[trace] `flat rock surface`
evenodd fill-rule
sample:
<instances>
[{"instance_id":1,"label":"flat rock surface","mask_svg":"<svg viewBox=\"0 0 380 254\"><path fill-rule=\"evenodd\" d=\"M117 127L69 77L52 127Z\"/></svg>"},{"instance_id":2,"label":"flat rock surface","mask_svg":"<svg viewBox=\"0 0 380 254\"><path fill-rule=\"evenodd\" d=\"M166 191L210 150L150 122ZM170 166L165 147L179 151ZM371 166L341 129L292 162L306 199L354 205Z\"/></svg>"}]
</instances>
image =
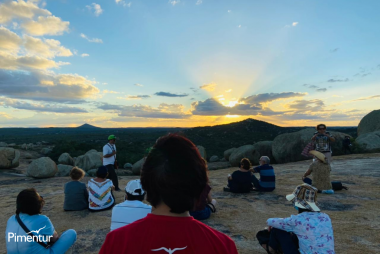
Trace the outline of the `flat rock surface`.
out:
<instances>
[{"instance_id":1,"label":"flat rock surface","mask_svg":"<svg viewBox=\"0 0 380 254\"><path fill-rule=\"evenodd\" d=\"M376 254L380 248L379 238L380 226L380 154L365 154L361 155L351 155L334 157L332 168L332 180L340 180L350 189L337 192L333 195L319 194L318 199L321 207L332 219L334 230L336 253L355 254L359 253ZM209 172L213 196L218 201L217 212L209 219L205 223L214 228L229 235L235 242L240 253L246 254L259 253L265 254L255 238L256 232L264 228L268 217L286 217L296 212L291 204L285 200L285 196L293 191L296 185L300 184L302 175L307 169L311 161L298 162L274 165L277 179L277 189L271 193L261 193L235 194L222 191L228 174L233 172L236 168L223 169ZM98 253L101 246L110 227L111 211L92 213L87 211L69 212L63 212L63 186L69 179L65 177L57 177L46 179L34 179L23 176L16 176L12 170L1 170L0 175L0 196L2 201L0 205L0 240L0 253L5 253L5 229L8 218L13 215L16 209L16 196L22 189L34 187L43 196L46 202L42 213L48 216L59 233L71 228L75 229L79 235L74 247L73 253ZM120 185L125 186L129 180L139 178L135 176L121 176ZM117 204L123 201L124 192L115 192ZM82 182L86 182L91 178L87 177Z\"/></svg>"}]
</instances>

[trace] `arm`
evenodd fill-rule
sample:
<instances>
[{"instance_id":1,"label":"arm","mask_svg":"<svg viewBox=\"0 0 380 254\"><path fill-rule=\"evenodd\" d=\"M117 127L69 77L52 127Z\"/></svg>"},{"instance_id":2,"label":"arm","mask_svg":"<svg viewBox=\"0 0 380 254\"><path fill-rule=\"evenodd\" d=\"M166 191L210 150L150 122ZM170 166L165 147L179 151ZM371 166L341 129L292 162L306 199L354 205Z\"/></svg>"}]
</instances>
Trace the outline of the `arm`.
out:
<instances>
[{"instance_id":1,"label":"arm","mask_svg":"<svg viewBox=\"0 0 380 254\"><path fill-rule=\"evenodd\" d=\"M108 158L114 156L116 153L116 151L114 151L110 154L103 155L104 158Z\"/></svg>"},{"instance_id":2,"label":"arm","mask_svg":"<svg viewBox=\"0 0 380 254\"><path fill-rule=\"evenodd\" d=\"M310 139L313 141L315 141L318 134L316 134Z\"/></svg>"},{"instance_id":3,"label":"arm","mask_svg":"<svg viewBox=\"0 0 380 254\"><path fill-rule=\"evenodd\" d=\"M106 145L107 146L103 147L103 156L104 158L108 158L114 156L116 153L116 151L114 151Z\"/></svg>"},{"instance_id":4,"label":"arm","mask_svg":"<svg viewBox=\"0 0 380 254\"><path fill-rule=\"evenodd\" d=\"M331 142L335 142L335 138L332 136L328 134L325 134L326 138L327 136Z\"/></svg>"},{"instance_id":5,"label":"arm","mask_svg":"<svg viewBox=\"0 0 380 254\"><path fill-rule=\"evenodd\" d=\"M207 196L207 202L209 203L213 202L212 201L211 191L210 191Z\"/></svg>"},{"instance_id":6,"label":"arm","mask_svg":"<svg viewBox=\"0 0 380 254\"><path fill-rule=\"evenodd\" d=\"M293 232L293 230L296 224L296 220L292 217L284 218L271 218L267 220L267 223L270 228L272 227L275 228L287 231L288 232Z\"/></svg>"},{"instance_id":7,"label":"arm","mask_svg":"<svg viewBox=\"0 0 380 254\"><path fill-rule=\"evenodd\" d=\"M57 232L55 231L54 230L53 236L50 240L50 244L52 244L56 242L59 238L59 236Z\"/></svg>"},{"instance_id":8,"label":"arm","mask_svg":"<svg viewBox=\"0 0 380 254\"><path fill-rule=\"evenodd\" d=\"M305 178L311 174L312 170L310 167L304 174L304 177L303 175L302 180L304 180L304 178Z\"/></svg>"}]
</instances>

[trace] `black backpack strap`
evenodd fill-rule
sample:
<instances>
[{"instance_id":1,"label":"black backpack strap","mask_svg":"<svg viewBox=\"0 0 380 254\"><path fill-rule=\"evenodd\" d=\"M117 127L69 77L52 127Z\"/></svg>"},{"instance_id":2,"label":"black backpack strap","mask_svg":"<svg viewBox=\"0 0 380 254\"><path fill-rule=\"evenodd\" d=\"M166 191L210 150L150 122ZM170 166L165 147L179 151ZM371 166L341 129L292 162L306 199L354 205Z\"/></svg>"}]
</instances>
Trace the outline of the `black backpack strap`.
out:
<instances>
[{"instance_id":1,"label":"black backpack strap","mask_svg":"<svg viewBox=\"0 0 380 254\"><path fill-rule=\"evenodd\" d=\"M16 213L16 219L21 227L22 227L25 232L34 239L34 236L38 239L34 242L36 242L42 246L46 249L47 249L51 246L47 244L41 241L40 242L38 236L36 236L32 233L30 231L21 220L18 213L17 215Z\"/></svg>"},{"instance_id":2,"label":"black backpack strap","mask_svg":"<svg viewBox=\"0 0 380 254\"><path fill-rule=\"evenodd\" d=\"M111 146L108 142L107 145L112 149L110 150L114 151L116 150L112 147L114 146ZM115 161L116 159L116 155L114 155Z\"/></svg>"}]
</instances>

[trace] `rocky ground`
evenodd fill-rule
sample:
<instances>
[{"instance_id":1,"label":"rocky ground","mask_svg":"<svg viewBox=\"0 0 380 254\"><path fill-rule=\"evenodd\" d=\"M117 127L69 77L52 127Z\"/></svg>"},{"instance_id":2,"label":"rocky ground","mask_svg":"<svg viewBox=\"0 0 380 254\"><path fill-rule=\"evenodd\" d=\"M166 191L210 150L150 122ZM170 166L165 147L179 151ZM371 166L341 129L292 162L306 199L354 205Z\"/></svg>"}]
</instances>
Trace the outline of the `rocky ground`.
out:
<instances>
[{"instance_id":1,"label":"rocky ground","mask_svg":"<svg viewBox=\"0 0 380 254\"><path fill-rule=\"evenodd\" d=\"M332 219L335 237L336 253L355 254L359 253L376 254L380 248L379 233L380 227L380 166L380 154L365 154L363 155L351 155L334 157L332 179L342 181L350 189L337 192L333 195L318 195L320 206ZM285 200L285 195L291 193L296 185L300 184L302 175L307 168L310 161L274 165L277 176L277 189L271 193L261 193L235 194L222 191L227 175L236 169L232 168L210 171L210 179L213 189L213 197L218 200L217 213L204 222L210 226L227 234L235 241L240 253L265 253L258 244L255 238L256 232L264 228L266 219L270 217L286 217L295 212L291 204ZM0 253L5 253L5 231L7 219L15 212L16 195L23 189L33 187L47 200L42 213L48 216L59 233L71 228L75 229L78 234L78 239L73 249L73 253L97 253L109 231L111 211L107 211L96 213L89 213L88 211L68 212L63 212L63 186L69 179L65 177L57 177L46 179L33 179L28 177L15 175L13 170L1 170L0 175L0 196L2 201L0 205L1 214L0 225ZM128 181L137 178L136 176L121 176L120 181L121 186L125 186ZM115 192L117 203L123 202L123 192ZM22 172L27 167L27 161L23 161L20 166L18 172ZM82 182L86 182L91 178L87 177Z\"/></svg>"}]
</instances>

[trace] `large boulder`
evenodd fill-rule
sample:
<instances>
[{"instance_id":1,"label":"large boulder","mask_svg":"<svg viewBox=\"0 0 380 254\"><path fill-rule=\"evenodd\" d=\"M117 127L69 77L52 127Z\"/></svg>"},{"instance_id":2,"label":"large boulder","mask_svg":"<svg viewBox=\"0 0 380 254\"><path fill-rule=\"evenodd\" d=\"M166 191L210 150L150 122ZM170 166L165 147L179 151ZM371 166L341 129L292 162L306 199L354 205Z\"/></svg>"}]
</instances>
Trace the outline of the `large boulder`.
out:
<instances>
[{"instance_id":1,"label":"large boulder","mask_svg":"<svg viewBox=\"0 0 380 254\"><path fill-rule=\"evenodd\" d=\"M218 162L219 160L218 156L214 155L210 157L210 162Z\"/></svg>"},{"instance_id":2,"label":"large boulder","mask_svg":"<svg viewBox=\"0 0 380 254\"><path fill-rule=\"evenodd\" d=\"M24 158L27 159L31 159L34 157L29 153L24 153Z\"/></svg>"},{"instance_id":3,"label":"large boulder","mask_svg":"<svg viewBox=\"0 0 380 254\"><path fill-rule=\"evenodd\" d=\"M36 178L46 178L55 176L55 175L58 171L57 164L56 166L55 162L48 157L42 157L40 158L35 160L28 166L26 174L29 176Z\"/></svg>"},{"instance_id":4,"label":"large boulder","mask_svg":"<svg viewBox=\"0 0 380 254\"><path fill-rule=\"evenodd\" d=\"M50 148L45 147L46 148L41 149L40 153L44 155L50 154L49 153L53 150ZM26 150L29 149L29 146L27 146Z\"/></svg>"},{"instance_id":5,"label":"large boulder","mask_svg":"<svg viewBox=\"0 0 380 254\"><path fill-rule=\"evenodd\" d=\"M19 166L20 152L21 151L12 148L4 147L0 147L0 169L8 169L15 168Z\"/></svg>"},{"instance_id":6,"label":"large boulder","mask_svg":"<svg viewBox=\"0 0 380 254\"><path fill-rule=\"evenodd\" d=\"M206 149L202 146L197 146L198 151L199 149L200 154L203 159L207 160L207 156Z\"/></svg>"},{"instance_id":7,"label":"large boulder","mask_svg":"<svg viewBox=\"0 0 380 254\"><path fill-rule=\"evenodd\" d=\"M94 150L95 151L89 152L91 151L88 152L84 155L78 156L75 160L75 165L85 171L87 171L91 169L96 169L103 165L101 154Z\"/></svg>"},{"instance_id":8,"label":"large boulder","mask_svg":"<svg viewBox=\"0 0 380 254\"><path fill-rule=\"evenodd\" d=\"M8 144L4 142L0 142L0 147L7 147L8 145Z\"/></svg>"},{"instance_id":9,"label":"large boulder","mask_svg":"<svg viewBox=\"0 0 380 254\"><path fill-rule=\"evenodd\" d=\"M375 110L363 117L358 126L358 136L368 133L378 131L380 131L380 110Z\"/></svg>"},{"instance_id":10,"label":"large boulder","mask_svg":"<svg viewBox=\"0 0 380 254\"><path fill-rule=\"evenodd\" d=\"M374 132L366 133L359 136L355 141L355 143L359 145L359 148L366 152L380 152L380 131L376 131Z\"/></svg>"},{"instance_id":11,"label":"large boulder","mask_svg":"<svg viewBox=\"0 0 380 254\"><path fill-rule=\"evenodd\" d=\"M58 171L55 176L59 176L61 177L65 176L69 176L69 174L71 170L73 167L74 166L70 165L59 164L57 165Z\"/></svg>"},{"instance_id":12,"label":"large boulder","mask_svg":"<svg viewBox=\"0 0 380 254\"><path fill-rule=\"evenodd\" d=\"M248 158L250 161L254 161L255 157L255 150L253 145L244 145L234 150L232 154L230 155L229 160L230 164L234 167L238 166L242 158Z\"/></svg>"},{"instance_id":13,"label":"large boulder","mask_svg":"<svg viewBox=\"0 0 380 254\"><path fill-rule=\"evenodd\" d=\"M61 164L74 166L75 164L75 163L74 159L70 156L71 155L67 153L63 153L63 155L62 153L58 159L58 163Z\"/></svg>"},{"instance_id":14,"label":"large boulder","mask_svg":"<svg viewBox=\"0 0 380 254\"><path fill-rule=\"evenodd\" d=\"M94 153L93 152L97 153L97 150L93 149L90 150L84 154Z\"/></svg>"},{"instance_id":15,"label":"large boulder","mask_svg":"<svg viewBox=\"0 0 380 254\"><path fill-rule=\"evenodd\" d=\"M87 171L88 176L95 177L96 175L97 169L91 169Z\"/></svg>"},{"instance_id":16,"label":"large boulder","mask_svg":"<svg viewBox=\"0 0 380 254\"><path fill-rule=\"evenodd\" d=\"M273 156L277 163L281 163L292 162L311 159L301 155L304 148L310 141L315 132L315 128L306 128L297 132L289 133L282 134L277 136L273 141L272 146L272 152ZM344 133L330 131L330 134L335 138L335 142L332 142L331 144L333 155L340 155L344 154L342 147L342 142L345 136L350 136Z\"/></svg>"},{"instance_id":17,"label":"large boulder","mask_svg":"<svg viewBox=\"0 0 380 254\"><path fill-rule=\"evenodd\" d=\"M255 165L259 163L259 160L261 156L268 156L270 159L271 163L274 163L275 161L275 160L272 153L272 147L273 141L262 141L258 142L253 145L255 150L255 156L254 161L251 162Z\"/></svg>"},{"instance_id":18,"label":"large boulder","mask_svg":"<svg viewBox=\"0 0 380 254\"><path fill-rule=\"evenodd\" d=\"M144 161L145 163L145 158L142 158L142 159L133 164L132 171L134 175L140 175L141 169L143 165Z\"/></svg>"},{"instance_id":19,"label":"large boulder","mask_svg":"<svg viewBox=\"0 0 380 254\"><path fill-rule=\"evenodd\" d=\"M229 161L229 158L231 155L236 149L237 148L231 148L225 151L224 152L224 159L227 161Z\"/></svg>"}]
</instances>

